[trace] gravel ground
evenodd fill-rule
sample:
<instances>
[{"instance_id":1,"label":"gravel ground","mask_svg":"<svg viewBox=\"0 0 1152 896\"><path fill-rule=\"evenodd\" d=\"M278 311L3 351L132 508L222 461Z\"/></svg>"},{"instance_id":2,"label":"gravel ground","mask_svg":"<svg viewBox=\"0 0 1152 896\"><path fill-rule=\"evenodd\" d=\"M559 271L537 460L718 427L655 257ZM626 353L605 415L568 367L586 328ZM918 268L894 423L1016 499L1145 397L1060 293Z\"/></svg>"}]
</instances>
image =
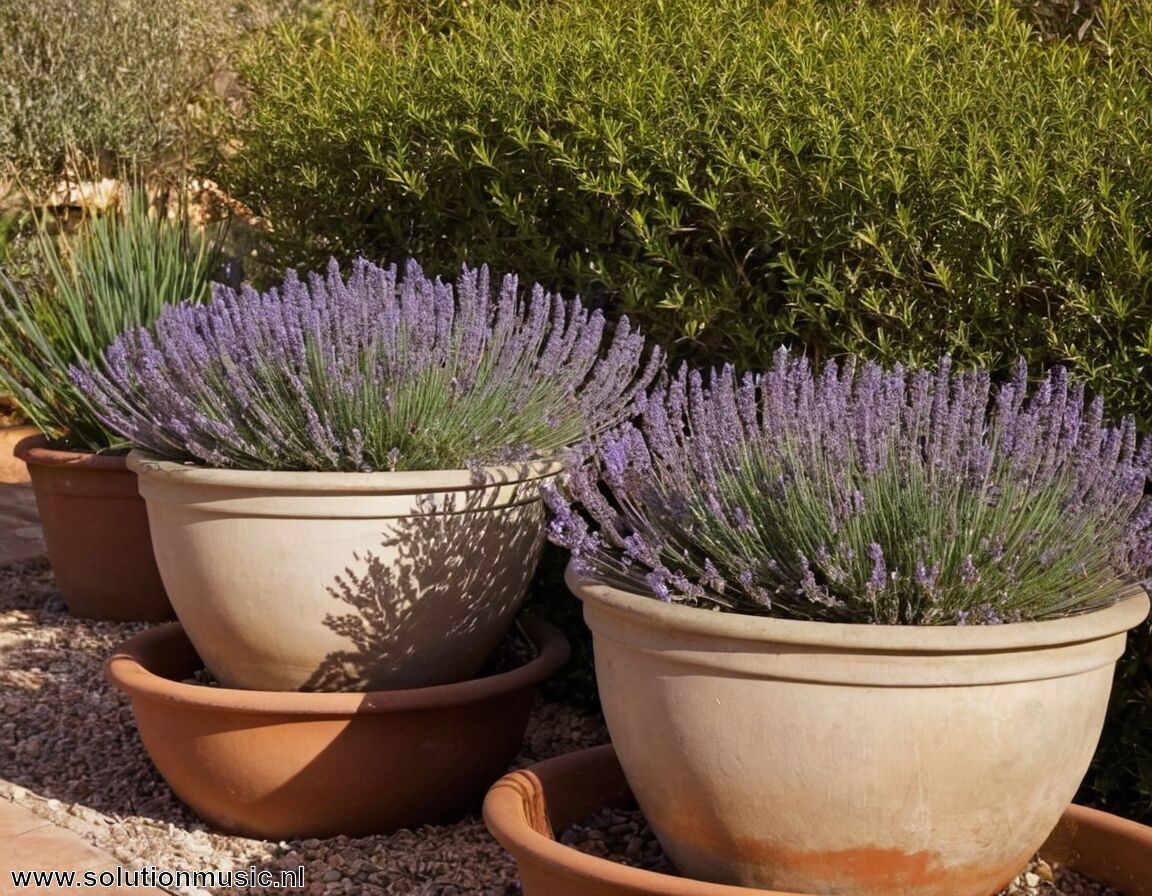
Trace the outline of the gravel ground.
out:
<instances>
[{"instance_id":1,"label":"gravel ground","mask_svg":"<svg viewBox=\"0 0 1152 896\"><path fill-rule=\"evenodd\" d=\"M304 869L307 894L411 894L415 896L514 896L519 893L515 865L474 814L454 825L428 827L379 837L270 842L223 835L208 830L171 793L140 746L128 700L103 681L102 662L115 646L145 625L81 621L68 617L43 560L0 566L0 798L17 801L40 816L82 835L132 869L150 866L168 870ZM639 812L606 812L563 833L562 841L585 851L667 873L674 873ZM518 766L608 740L601 718L543 698L537 703L521 753L514 762ZM1019 896L1046 894L1116 896L1113 891L1040 863L1029 868L1007 892ZM217 889L173 891L195 894L264 892L260 890Z\"/></svg>"},{"instance_id":2,"label":"gravel ground","mask_svg":"<svg viewBox=\"0 0 1152 896\"><path fill-rule=\"evenodd\" d=\"M421 896L509 896L519 893L515 865L475 815L449 826L430 826L385 837L269 842L217 834L209 830L171 794L140 745L128 700L103 680L102 663L115 646L146 625L81 621L67 616L45 563L37 561L0 567L0 797L18 801L39 815L83 835L132 870L149 866L169 870L305 869L306 894L411 894ZM605 742L608 736L598 716L583 714L563 704L539 700L516 765ZM263 890L219 889L187 893L249 893Z\"/></svg>"}]
</instances>

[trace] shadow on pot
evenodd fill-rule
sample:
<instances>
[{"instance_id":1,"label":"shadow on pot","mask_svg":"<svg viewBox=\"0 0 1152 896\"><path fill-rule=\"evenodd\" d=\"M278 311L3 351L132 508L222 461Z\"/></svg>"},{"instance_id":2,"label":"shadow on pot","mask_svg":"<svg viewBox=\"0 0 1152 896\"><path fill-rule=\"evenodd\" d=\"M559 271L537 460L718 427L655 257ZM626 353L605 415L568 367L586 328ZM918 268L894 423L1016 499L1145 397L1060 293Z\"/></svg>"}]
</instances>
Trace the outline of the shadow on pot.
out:
<instances>
[{"instance_id":1,"label":"shadow on pot","mask_svg":"<svg viewBox=\"0 0 1152 896\"><path fill-rule=\"evenodd\" d=\"M209 469L177 464L134 451L128 456L145 498L158 563L180 620L208 669L227 687L274 691L412 688L464 680L473 675L502 638L523 600L544 541L544 512L538 483L559 473L559 464L546 462L483 468L482 478L467 470L409 472L325 473Z\"/></svg>"},{"instance_id":2,"label":"shadow on pot","mask_svg":"<svg viewBox=\"0 0 1152 896\"><path fill-rule=\"evenodd\" d=\"M500 642L523 599L542 547L540 506L537 502L492 506L494 496L478 491L464 496L419 497L419 512L389 523L379 550L353 555L354 561L326 592L345 607L346 613L326 613L322 624L335 635L352 643L349 648L329 653L300 689L306 691L366 690L383 681L393 688L462 680L475 673Z\"/></svg>"}]
</instances>

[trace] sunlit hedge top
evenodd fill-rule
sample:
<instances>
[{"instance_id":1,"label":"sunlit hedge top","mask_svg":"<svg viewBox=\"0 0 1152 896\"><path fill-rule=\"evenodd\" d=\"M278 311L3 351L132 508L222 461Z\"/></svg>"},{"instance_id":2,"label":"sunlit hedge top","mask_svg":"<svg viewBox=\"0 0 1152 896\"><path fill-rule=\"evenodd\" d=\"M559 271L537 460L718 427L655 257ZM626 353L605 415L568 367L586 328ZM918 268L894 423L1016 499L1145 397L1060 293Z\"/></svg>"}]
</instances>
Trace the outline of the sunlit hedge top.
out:
<instances>
[{"instance_id":1,"label":"sunlit hedge top","mask_svg":"<svg viewBox=\"0 0 1152 896\"><path fill-rule=\"evenodd\" d=\"M106 422L126 438L161 455L215 466L249 469L344 471L444 469L545 457L623 420L643 393L659 365L658 351L644 361L644 339L621 320L609 342L603 316L544 292L539 286L521 297L515 277L506 276L497 291L491 288L487 269L463 270L455 285L425 277L416 262L409 262L403 274L360 260L345 280L334 262L325 275L289 276L279 290L219 289L207 306L175 306L161 315L154 328L127 331L108 348L102 365L73 369L77 384L103 409Z\"/></svg>"},{"instance_id":2,"label":"sunlit hedge top","mask_svg":"<svg viewBox=\"0 0 1152 896\"><path fill-rule=\"evenodd\" d=\"M1152 443L1138 445L1132 421L1104 426L1102 406L1057 368L1030 394L1023 364L1014 380L996 389L983 371L952 373L948 357L932 372L849 362L813 373L806 359L780 351L768 373L737 378L729 367L718 371L707 384L699 373L683 371L656 392L638 426L626 425L602 441L598 461L570 473L565 494L551 490L551 538L572 550L578 570L595 579L670 600L740 612L835 621L905 624L990 623L1057 616L1111 602L1128 582L1143 579L1152 561L1152 503L1144 495Z\"/></svg>"}]
</instances>

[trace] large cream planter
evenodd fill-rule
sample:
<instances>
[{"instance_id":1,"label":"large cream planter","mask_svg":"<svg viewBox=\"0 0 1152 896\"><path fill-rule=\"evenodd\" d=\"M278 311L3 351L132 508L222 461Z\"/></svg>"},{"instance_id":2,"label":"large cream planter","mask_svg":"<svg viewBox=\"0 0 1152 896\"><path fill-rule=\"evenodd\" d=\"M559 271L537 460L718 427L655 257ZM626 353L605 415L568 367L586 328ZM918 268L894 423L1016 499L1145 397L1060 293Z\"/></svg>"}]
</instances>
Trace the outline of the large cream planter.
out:
<instances>
[{"instance_id":1,"label":"large cream planter","mask_svg":"<svg viewBox=\"0 0 1152 896\"><path fill-rule=\"evenodd\" d=\"M341 473L246 471L207 468L166 461L137 449L128 456L146 504L157 565L176 614L208 670L226 687L266 690L373 690L422 687L464 680L473 675L503 637L523 599L543 544L544 509L539 497L540 480L556 475L560 466L545 462L484 468L481 482L469 471Z\"/></svg>"},{"instance_id":2,"label":"large cream planter","mask_svg":"<svg viewBox=\"0 0 1152 896\"><path fill-rule=\"evenodd\" d=\"M659 840L680 871L690 878L789 892L859 896L990 896L1014 878L1056 825L1088 767L1102 728L1115 662L1123 650L1126 632L1148 615L1148 597L1138 588L1107 609L1054 621L966 627L875 626L775 620L684 607L582 580L569 569L568 584L583 601L585 618L593 633L597 682L609 731L629 784Z\"/></svg>"}]
</instances>

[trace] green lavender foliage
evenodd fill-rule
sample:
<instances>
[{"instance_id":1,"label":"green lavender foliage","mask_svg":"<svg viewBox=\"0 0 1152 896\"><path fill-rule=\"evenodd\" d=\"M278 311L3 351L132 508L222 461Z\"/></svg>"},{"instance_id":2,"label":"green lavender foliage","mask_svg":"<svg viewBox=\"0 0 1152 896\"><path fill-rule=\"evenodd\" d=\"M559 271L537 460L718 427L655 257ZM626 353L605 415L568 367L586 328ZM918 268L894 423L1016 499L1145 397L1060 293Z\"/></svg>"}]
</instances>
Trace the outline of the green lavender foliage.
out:
<instances>
[{"instance_id":1,"label":"green lavender foliage","mask_svg":"<svg viewBox=\"0 0 1152 896\"><path fill-rule=\"evenodd\" d=\"M1138 18L1109 34L1109 54L1067 41L1040 42L1010 4L991 0L969 15L933 13L900 2L876 8L834 1L648 0L625 4L589 1L463 13L453 29L397 48L367 27L352 27L320 45L263 42L242 69L252 88L238 152L224 174L226 186L272 221L279 260L418 255L434 272L449 273L464 259L527 272L551 288L624 311L681 356L757 370L779 343L804 344L816 361L853 351L884 362L929 364L943 353L1006 374L1022 352L1034 369L1063 362L1119 412L1152 421L1148 360L1152 347L1152 83L1148 78L1152 24Z\"/></svg>"},{"instance_id":2,"label":"green lavender foliage","mask_svg":"<svg viewBox=\"0 0 1152 896\"><path fill-rule=\"evenodd\" d=\"M88 218L73 232L52 233L48 220L41 220L35 240L37 259L44 269L47 288L37 288L34 281L15 282L0 268L0 393L11 394L29 420L60 445L87 451L104 451L123 442L101 423L91 402L71 383L68 367L83 360L95 360L125 327L150 325L165 306L187 299L196 303L205 299L220 261L219 244L191 227L184 208L172 219L153 210L144 189L128 189L120 210Z\"/></svg>"},{"instance_id":3,"label":"green lavender foliage","mask_svg":"<svg viewBox=\"0 0 1152 896\"><path fill-rule=\"evenodd\" d=\"M455 469L552 457L632 416L661 365L657 350L645 356L645 339L621 320L609 338L603 315L535 288L521 296L515 276L505 276L497 288L487 270L463 270L454 284L426 279L416 262L384 268L360 259L346 280L334 261L326 273L301 278L292 271L278 290L218 289L211 303L165 308L152 327L127 329L110 344L101 363L78 365L71 378L103 411L101 419L130 442L169 458L238 469L344 471Z\"/></svg>"},{"instance_id":4,"label":"green lavender foliage","mask_svg":"<svg viewBox=\"0 0 1152 896\"><path fill-rule=\"evenodd\" d=\"M745 614L871 624L991 624L1062 616L1106 605L1152 571L1152 498L1143 494L1152 464L1152 442L1138 444L1130 419L1118 427L1102 426L1103 408L1056 367L1030 395L1023 365L1013 381L993 391L985 371L953 372L946 357L934 373L830 362L819 373L782 349L770 371L737 379L728 367L706 378L685 369L650 396L637 425L623 427L599 441L597 456L589 465L568 471L563 489L545 486L550 540L572 551L574 571L590 580L666 600Z\"/></svg>"}]
</instances>

